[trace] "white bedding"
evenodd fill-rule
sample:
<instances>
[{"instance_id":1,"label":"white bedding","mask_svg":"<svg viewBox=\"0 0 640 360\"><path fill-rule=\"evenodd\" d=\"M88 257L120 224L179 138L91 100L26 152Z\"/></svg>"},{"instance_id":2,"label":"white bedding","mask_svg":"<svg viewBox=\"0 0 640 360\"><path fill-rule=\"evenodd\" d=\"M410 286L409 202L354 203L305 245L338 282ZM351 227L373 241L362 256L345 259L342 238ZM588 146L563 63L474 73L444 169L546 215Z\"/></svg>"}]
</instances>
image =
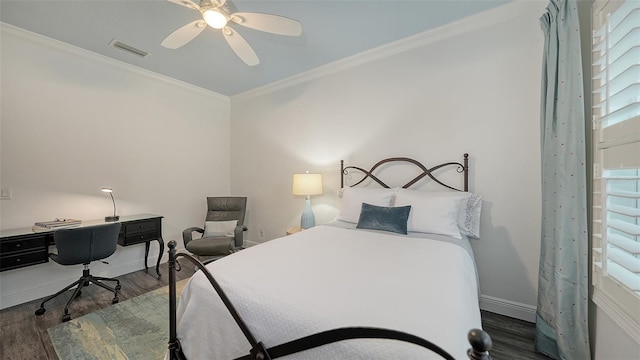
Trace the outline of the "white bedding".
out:
<instances>
[{"instance_id":1,"label":"white bedding","mask_svg":"<svg viewBox=\"0 0 640 360\"><path fill-rule=\"evenodd\" d=\"M438 345L458 359L466 358L468 330L481 327L475 264L468 250L448 242L328 226L317 226L301 232L252 247L211 263L207 267L218 281L256 338L269 347L325 330L341 327L366 326L398 330L422 337ZM250 346L202 272L196 272L184 290L178 306L178 336L187 359L232 359L248 354ZM352 340L336 343L286 357L286 359L411 359L438 358L432 352L414 345L388 340Z\"/></svg>"}]
</instances>

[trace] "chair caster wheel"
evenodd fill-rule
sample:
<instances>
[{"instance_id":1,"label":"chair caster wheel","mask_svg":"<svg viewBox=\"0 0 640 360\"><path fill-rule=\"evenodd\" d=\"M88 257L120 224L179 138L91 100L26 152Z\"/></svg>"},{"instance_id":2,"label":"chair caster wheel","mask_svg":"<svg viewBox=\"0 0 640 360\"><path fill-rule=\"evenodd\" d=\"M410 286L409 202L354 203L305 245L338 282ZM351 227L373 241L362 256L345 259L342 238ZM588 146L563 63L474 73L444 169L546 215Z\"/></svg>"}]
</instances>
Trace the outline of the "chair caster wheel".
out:
<instances>
[{"instance_id":1,"label":"chair caster wheel","mask_svg":"<svg viewBox=\"0 0 640 360\"><path fill-rule=\"evenodd\" d=\"M71 320L71 318L70 314L64 314L62 317L62 322L66 322L70 320Z\"/></svg>"},{"instance_id":2,"label":"chair caster wheel","mask_svg":"<svg viewBox=\"0 0 640 360\"><path fill-rule=\"evenodd\" d=\"M115 304L119 302L119 298L117 297L116 297L112 299L112 304Z\"/></svg>"},{"instance_id":3,"label":"chair caster wheel","mask_svg":"<svg viewBox=\"0 0 640 360\"><path fill-rule=\"evenodd\" d=\"M40 308L35 311L35 315L39 316L44 314L46 311L47 310L43 307L41 308Z\"/></svg>"},{"instance_id":4,"label":"chair caster wheel","mask_svg":"<svg viewBox=\"0 0 640 360\"><path fill-rule=\"evenodd\" d=\"M121 290L121 286L119 285L118 284L115 288L116 291L120 291Z\"/></svg>"}]
</instances>

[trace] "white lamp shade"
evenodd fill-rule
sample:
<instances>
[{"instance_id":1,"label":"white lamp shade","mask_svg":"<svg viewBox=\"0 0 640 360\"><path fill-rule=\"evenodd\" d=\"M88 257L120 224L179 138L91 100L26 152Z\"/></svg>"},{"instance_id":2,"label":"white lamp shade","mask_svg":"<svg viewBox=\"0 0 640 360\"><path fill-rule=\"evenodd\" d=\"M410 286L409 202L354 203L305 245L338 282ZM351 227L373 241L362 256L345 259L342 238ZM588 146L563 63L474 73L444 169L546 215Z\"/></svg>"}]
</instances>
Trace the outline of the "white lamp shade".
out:
<instances>
[{"instance_id":1,"label":"white lamp shade","mask_svg":"<svg viewBox=\"0 0 640 360\"><path fill-rule=\"evenodd\" d=\"M323 193L322 177L321 174L314 174L307 173L303 174L293 174L293 189L292 191L293 195L301 195L305 196L314 195L319 195Z\"/></svg>"}]
</instances>

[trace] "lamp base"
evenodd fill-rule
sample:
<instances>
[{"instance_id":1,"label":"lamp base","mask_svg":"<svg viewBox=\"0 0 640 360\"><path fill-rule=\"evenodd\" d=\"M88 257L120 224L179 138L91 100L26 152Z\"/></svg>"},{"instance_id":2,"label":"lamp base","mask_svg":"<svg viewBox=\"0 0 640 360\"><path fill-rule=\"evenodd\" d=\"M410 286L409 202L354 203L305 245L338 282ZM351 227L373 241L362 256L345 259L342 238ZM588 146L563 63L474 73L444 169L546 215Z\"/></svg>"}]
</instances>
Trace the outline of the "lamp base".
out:
<instances>
[{"instance_id":1,"label":"lamp base","mask_svg":"<svg viewBox=\"0 0 640 360\"><path fill-rule=\"evenodd\" d=\"M119 216L117 215L113 215L115 216L106 216L105 218L105 222L114 222L119 220Z\"/></svg>"},{"instance_id":2,"label":"lamp base","mask_svg":"<svg viewBox=\"0 0 640 360\"><path fill-rule=\"evenodd\" d=\"M302 213L301 218L301 228L303 229L307 229L315 226L315 217L310 205L310 199L308 195L307 197L305 207Z\"/></svg>"}]
</instances>

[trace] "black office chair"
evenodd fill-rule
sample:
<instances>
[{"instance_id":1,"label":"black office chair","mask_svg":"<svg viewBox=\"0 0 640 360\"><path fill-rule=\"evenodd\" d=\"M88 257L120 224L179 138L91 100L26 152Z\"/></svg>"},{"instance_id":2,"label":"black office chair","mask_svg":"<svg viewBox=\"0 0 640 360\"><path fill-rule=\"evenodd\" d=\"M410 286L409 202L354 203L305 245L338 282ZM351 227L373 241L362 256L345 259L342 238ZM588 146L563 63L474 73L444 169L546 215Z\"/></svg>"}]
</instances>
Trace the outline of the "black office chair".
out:
<instances>
[{"instance_id":1,"label":"black office chair","mask_svg":"<svg viewBox=\"0 0 640 360\"><path fill-rule=\"evenodd\" d=\"M110 278L96 277L90 274L89 266L90 262L107 258L115 252L118 238L121 227L121 223L112 223L102 225L62 229L56 230L53 235L58 254L50 253L49 255L52 260L62 265L71 265L84 264L83 277L53 295L46 298L41 304L39 309L35 311L35 315L41 315L46 312L45 303L77 285L77 287L66 304L62 318L63 323L70 320L69 308L71 304L81 293L81 288L93 283L114 293L112 304L119 303L118 293L120 286L119 280ZM113 287L105 285L102 281L114 281L117 286Z\"/></svg>"},{"instance_id":2,"label":"black office chair","mask_svg":"<svg viewBox=\"0 0 640 360\"><path fill-rule=\"evenodd\" d=\"M192 227L188 228L183 231L183 239L185 247L188 251L199 257L204 257L208 258L208 262L235 252L243 248L244 239L243 241L244 231L248 230L244 223L247 197L207 197L207 214L205 220L205 229L198 227ZM214 225L218 222L237 221L234 228L230 229L228 233L208 234L206 230L207 225ZM201 238L193 238L193 232L203 234Z\"/></svg>"}]
</instances>

